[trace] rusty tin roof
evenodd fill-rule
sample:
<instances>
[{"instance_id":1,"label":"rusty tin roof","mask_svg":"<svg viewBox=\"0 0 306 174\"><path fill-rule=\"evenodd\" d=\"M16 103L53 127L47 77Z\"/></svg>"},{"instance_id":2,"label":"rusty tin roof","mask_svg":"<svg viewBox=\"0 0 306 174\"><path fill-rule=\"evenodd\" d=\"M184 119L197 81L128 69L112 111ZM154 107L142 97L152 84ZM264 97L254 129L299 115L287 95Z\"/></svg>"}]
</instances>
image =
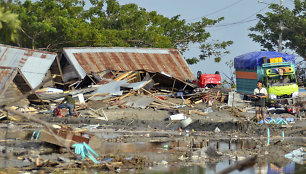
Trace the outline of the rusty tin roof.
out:
<instances>
[{"instance_id":1,"label":"rusty tin roof","mask_svg":"<svg viewBox=\"0 0 306 174\"><path fill-rule=\"evenodd\" d=\"M64 48L63 51L65 56L68 60L75 68L80 78L83 79L85 75L93 72L95 73L100 72L107 70L127 71L140 70L145 70L149 72L157 72L164 73L182 80L194 79L194 76L185 60L178 50L174 49L145 48L133 48L103 47L87 47L77 48Z\"/></svg>"},{"instance_id":2,"label":"rusty tin roof","mask_svg":"<svg viewBox=\"0 0 306 174\"><path fill-rule=\"evenodd\" d=\"M32 89L40 84L44 78L47 72L57 55L56 53L47 52L43 51L36 50L17 47L0 44L0 68L4 68L0 73L0 77L4 77L0 79L0 87L6 83L4 76L8 73L6 72L12 70L4 70L7 69L19 69L26 79Z\"/></svg>"}]
</instances>

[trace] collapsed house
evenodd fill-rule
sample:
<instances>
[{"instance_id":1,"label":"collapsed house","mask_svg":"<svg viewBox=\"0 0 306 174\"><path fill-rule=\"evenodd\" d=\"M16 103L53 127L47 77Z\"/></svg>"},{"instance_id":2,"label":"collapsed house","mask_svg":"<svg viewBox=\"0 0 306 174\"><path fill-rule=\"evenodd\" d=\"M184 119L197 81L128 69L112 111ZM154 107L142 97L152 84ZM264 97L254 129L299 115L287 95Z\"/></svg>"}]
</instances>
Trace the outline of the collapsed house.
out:
<instances>
[{"instance_id":1,"label":"collapsed house","mask_svg":"<svg viewBox=\"0 0 306 174\"><path fill-rule=\"evenodd\" d=\"M21 48L0 44L0 103L5 104L11 101L13 101L20 96L30 91L40 85L44 79L51 77L50 68L58 54L42 51L30 49ZM25 105L29 103L29 101L36 101L40 98L35 94L31 94L27 99L23 99L19 101L14 102L14 105ZM51 85L50 83L45 85Z\"/></svg>"},{"instance_id":2,"label":"collapsed house","mask_svg":"<svg viewBox=\"0 0 306 174\"><path fill-rule=\"evenodd\" d=\"M138 82L143 80L149 74L152 79L160 86L174 88L174 87L182 89L184 88L190 88L191 84L186 84L185 80L191 80L195 78L188 65L178 50L174 49L141 48L117 48L113 47L109 48L85 47L87 48L64 48L63 53L64 57L61 59L62 77L63 82L67 84L79 84L89 82L96 84L102 84L109 83L114 77L123 72L135 71L139 71L133 82Z\"/></svg>"}]
</instances>

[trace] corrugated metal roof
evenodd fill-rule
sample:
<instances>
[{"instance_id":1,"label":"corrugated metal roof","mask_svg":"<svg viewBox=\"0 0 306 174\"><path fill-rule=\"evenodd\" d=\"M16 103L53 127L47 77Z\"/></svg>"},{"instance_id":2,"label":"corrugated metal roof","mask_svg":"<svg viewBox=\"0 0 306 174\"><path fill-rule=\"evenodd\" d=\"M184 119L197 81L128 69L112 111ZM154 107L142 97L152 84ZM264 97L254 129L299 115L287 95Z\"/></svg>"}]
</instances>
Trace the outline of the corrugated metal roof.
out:
<instances>
[{"instance_id":1,"label":"corrugated metal roof","mask_svg":"<svg viewBox=\"0 0 306 174\"><path fill-rule=\"evenodd\" d=\"M64 48L64 55L75 68L80 78L82 79L88 74L92 72L96 73L101 72L107 70L128 71L135 70L145 70L149 72L163 72L177 78L182 80L193 79L195 78L188 65L178 50L174 49L143 48L117 48L115 47L107 48L87 47L85 48Z\"/></svg>"},{"instance_id":2,"label":"corrugated metal roof","mask_svg":"<svg viewBox=\"0 0 306 174\"><path fill-rule=\"evenodd\" d=\"M4 67L15 68L19 68L21 72L25 77L32 89L39 85L41 83L47 72L57 55L56 53L47 52L43 51L29 49L16 47L0 44L0 66ZM0 81L0 84L2 84L2 81Z\"/></svg>"}]
</instances>

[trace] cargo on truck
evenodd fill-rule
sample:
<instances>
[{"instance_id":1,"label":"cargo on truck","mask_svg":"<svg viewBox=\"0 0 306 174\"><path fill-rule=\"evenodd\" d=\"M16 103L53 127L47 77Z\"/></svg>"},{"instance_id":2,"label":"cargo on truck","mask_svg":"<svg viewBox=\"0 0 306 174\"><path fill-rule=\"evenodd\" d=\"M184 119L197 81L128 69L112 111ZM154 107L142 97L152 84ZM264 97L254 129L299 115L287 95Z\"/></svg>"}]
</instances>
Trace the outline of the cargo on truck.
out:
<instances>
[{"instance_id":1,"label":"cargo on truck","mask_svg":"<svg viewBox=\"0 0 306 174\"><path fill-rule=\"evenodd\" d=\"M259 51L257 52L252 52L241 55L234 58L234 66L236 73L236 80L237 92L246 95L252 95L257 83L259 80L263 82L263 86L267 89L268 94L267 103L271 105L284 104L294 104L294 99L298 97L298 87L295 70L295 56L286 54L273 51Z\"/></svg>"}]
</instances>

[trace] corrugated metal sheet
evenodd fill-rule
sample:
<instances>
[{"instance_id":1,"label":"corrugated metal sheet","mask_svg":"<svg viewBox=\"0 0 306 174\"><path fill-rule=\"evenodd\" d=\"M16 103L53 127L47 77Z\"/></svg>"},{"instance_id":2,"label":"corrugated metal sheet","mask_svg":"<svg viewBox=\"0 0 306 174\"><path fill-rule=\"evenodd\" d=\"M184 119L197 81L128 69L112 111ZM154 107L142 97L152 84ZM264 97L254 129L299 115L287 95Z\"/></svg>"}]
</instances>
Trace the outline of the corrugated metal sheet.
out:
<instances>
[{"instance_id":1,"label":"corrugated metal sheet","mask_svg":"<svg viewBox=\"0 0 306 174\"><path fill-rule=\"evenodd\" d=\"M184 59L177 49L167 49L145 48L100 48L91 47L87 48L64 48L64 55L75 68L80 78L83 79L87 73L95 72L93 73L101 72L107 70L127 71L136 70L145 70L149 72L163 72L177 78L182 80L193 79L195 78L189 67Z\"/></svg>"},{"instance_id":2,"label":"corrugated metal sheet","mask_svg":"<svg viewBox=\"0 0 306 174\"><path fill-rule=\"evenodd\" d=\"M56 57L56 53L47 52L23 48L16 47L0 44L0 66L12 68L19 68L21 72L25 77L32 89L39 85L42 81L51 65ZM0 81L0 84L2 84L2 81Z\"/></svg>"}]
</instances>

